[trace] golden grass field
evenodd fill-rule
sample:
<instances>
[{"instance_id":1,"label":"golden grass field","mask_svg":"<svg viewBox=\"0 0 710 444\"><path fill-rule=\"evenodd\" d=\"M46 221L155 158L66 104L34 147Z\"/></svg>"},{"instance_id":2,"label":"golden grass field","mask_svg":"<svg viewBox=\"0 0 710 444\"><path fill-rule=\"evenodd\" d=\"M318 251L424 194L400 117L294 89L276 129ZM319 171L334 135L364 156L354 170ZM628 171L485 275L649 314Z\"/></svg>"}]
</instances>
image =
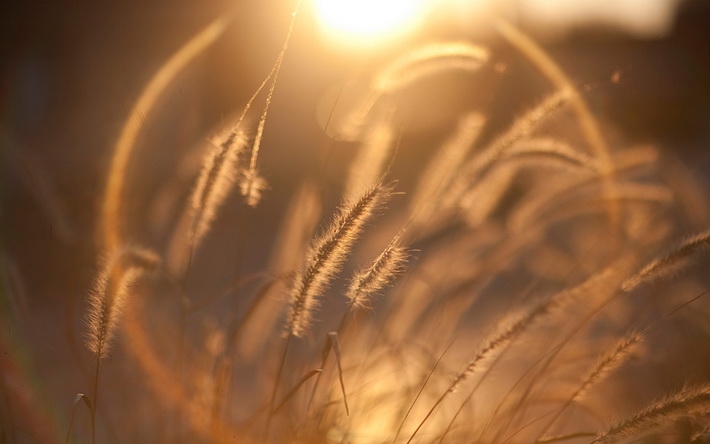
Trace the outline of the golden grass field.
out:
<instances>
[{"instance_id":1,"label":"golden grass field","mask_svg":"<svg viewBox=\"0 0 710 444\"><path fill-rule=\"evenodd\" d=\"M710 305L707 294L710 206L704 181L670 149L650 143L627 143L609 117L597 114L594 98L624 88L622 73L614 71L595 85L578 85L548 52L508 20L493 21L491 41L447 38L413 42L331 90L321 103L319 131L304 144L299 132L298 92L287 68L306 56L297 42L300 13L279 20L280 47L246 99L207 123L197 142L173 147L182 128L159 122L183 103L184 73L198 66L234 25L228 14L215 19L162 59L131 103L102 164L101 186L87 191L94 202L93 233L73 234L96 261L67 301L53 299L54 310L37 308L10 250L4 251L0 375L0 442L213 443L605 443L609 442L710 443ZM506 93L496 86L513 69L522 69L530 79L524 94ZM447 108L435 95L455 96L458 86L469 85L485 99ZM60 337L42 339L41 324L62 325ZM50 183L41 200L55 216ZM292 110L294 124L276 124ZM495 103L495 93L507 98L504 106ZM286 113L280 100L295 100ZM43 191L41 175L32 182ZM209 83L211 72L196 77Z\"/></svg>"}]
</instances>

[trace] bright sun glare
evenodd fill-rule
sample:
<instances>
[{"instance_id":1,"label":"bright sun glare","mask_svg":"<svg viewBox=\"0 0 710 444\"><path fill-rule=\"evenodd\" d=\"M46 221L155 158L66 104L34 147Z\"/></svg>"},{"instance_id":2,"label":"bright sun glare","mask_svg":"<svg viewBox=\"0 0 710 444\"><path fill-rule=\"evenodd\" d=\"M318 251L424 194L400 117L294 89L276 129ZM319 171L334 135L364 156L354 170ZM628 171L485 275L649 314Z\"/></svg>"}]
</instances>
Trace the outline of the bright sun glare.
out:
<instances>
[{"instance_id":1,"label":"bright sun glare","mask_svg":"<svg viewBox=\"0 0 710 444\"><path fill-rule=\"evenodd\" d=\"M418 20L423 13L425 0L314 0L317 13L322 26L327 33L329 37L350 45L365 46L378 43L405 33L415 26Z\"/></svg>"}]
</instances>

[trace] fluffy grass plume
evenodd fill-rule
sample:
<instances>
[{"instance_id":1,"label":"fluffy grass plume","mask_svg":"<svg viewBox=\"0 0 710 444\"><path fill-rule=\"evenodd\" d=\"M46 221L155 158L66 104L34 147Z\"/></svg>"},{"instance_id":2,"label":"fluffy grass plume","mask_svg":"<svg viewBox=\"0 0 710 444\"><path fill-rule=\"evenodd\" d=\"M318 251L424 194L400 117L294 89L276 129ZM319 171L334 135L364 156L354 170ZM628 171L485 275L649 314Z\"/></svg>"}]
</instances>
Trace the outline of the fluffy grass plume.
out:
<instances>
[{"instance_id":1,"label":"fluffy grass plume","mask_svg":"<svg viewBox=\"0 0 710 444\"><path fill-rule=\"evenodd\" d=\"M582 398L592 386L606 377L616 368L620 366L630 355L628 354L629 348L639 343L643 338L640 333L634 333L622 339L611 352L604 356L596 365L571 398L573 401Z\"/></svg>"},{"instance_id":2,"label":"fluffy grass plume","mask_svg":"<svg viewBox=\"0 0 710 444\"><path fill-rule=\"evenodd\" d=\"M710 412L710 385L702 385L694 388L687 388L675 394L660 400L630 417L618 423L596 437L592 443L613 443L630 438L639 439L652 433L658 428L682 418L690 418Z\"/></svg>"},{"instance_id":3,"label":"fluffy grass plume","mask_svg":"<svg viewBox=\"0 0 710 444\"><path fill-rule=\"evenodd\" d=\"M196 247L209 229L219 208L223 203L231 190L240 173L239 157L246 145L246 138L242 130L238 128L232 128L223 140L214 144L212 148L207 154L203 163L201 171L192 194L191 201L194 214L192 231L193 241Z\"/></svg>"},{"instance_id":4,"label":"fluffy grass plume","mask_svg":"<svg viewBox=\"0 0 710 444\"><path fill-rule=\"evenodd\" d=\"M161 259L150 250L134 247L119 251L109 258L97 278L89 297L89 307L86 317L86 323L88 327L87 342L87 347L101 359L107 355L118 324L119 319L132 287L136 281L159 265Z\"/></svg>"},{"instance_id":5,"label":"fluffy grass plume","mask_svg":"<svg viewBox=\"0 0 710 444\"><path fill-rule=\"evenodd\" d=\"M322 206L317 189L313 183L306 183L295 194L283 218L275 243L279 247L274 250L273 255L269 261L268 271L276 276L287 276L300 265L309 242L313 235L321 216ZM270 340L270 336L263 332L272 332L276 328L285 303L284 298L264 298L245 322L242 328L244 332L240 337L239 348L240 353L250 358ZM273 288L272 294L284 294L289 286L285 279L281 279Z\"/></svg>"},{"instance_id":6,"label":"fluffy grass plume","mask_svg":"<svg viewBox=\"0 0 710 444\"><path fill-rule=\"evenodd\" d=\"M702 253L706 252L710 244L710 231L706 231L688 238L663 256L651 262L623 284L624 291L631 291L643 283L650 282L673 276L688 267L694 264L693 257Z\"/></svg>"},{"instance_id":7,"label":"fluffy grass plume","mask_svg":"<svg viewBox=\"0 0 710 444\"><path fill-rule=\"evenodd\" d=\"M388 200L392 192L391 187L379 184L365 192L359 199L342 208L330 226L317 238L313 241L307 253L304 271L298 274L291 292L291 306L288 318L287 331L290 335L299 337L305 334L310 325L313 312L317 305L317 299L328 284L340 270L343 263L364 226L378 208Z\"/></svg>"},{"instance_id":8,"label":"fluffy grass plume","mask_svg":"<svg viewBox=\"0 0 710 444\"><path fill-rule=\"evenodd\" d=\"M367 308L369 303L376 294L387 286L400 274L404 271L406 263L408 259L408 253L407 248L401 245L401 233L398 233L388 245L369 267L363 269L357 272L352 279L346 295L349 300L352 307Z\"/></svg>"},{"instance_id":9,"label":"fluffy grass plume","mask_svg":"<svg viewBox=\"0 0 710 444\"><path fill-rule=\"evenodd\" d=\"M300 8L300 1L294 8L286 37L272 70L262 84L263 87L270 80L270 84L252 147L248 168L240 181L240 192L245 197L247 205L252 207L256 207L260 201L263 192L266 187L266 180L257 172L257 165L263 134L267 119L268 113L284 59L287 53L290 40L293 33L296 17Z\"/></svg>"}]
</instances>

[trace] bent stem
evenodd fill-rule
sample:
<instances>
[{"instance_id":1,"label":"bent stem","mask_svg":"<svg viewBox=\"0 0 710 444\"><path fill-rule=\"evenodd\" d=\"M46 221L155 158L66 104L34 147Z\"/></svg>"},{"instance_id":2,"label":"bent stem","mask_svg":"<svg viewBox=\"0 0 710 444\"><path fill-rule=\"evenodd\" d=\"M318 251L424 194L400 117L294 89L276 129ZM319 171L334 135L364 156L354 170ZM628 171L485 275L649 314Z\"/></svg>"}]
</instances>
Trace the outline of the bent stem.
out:
<instances>
[{"instance_id":1,"label":"bent stem","mask_svg":"<svg viewBox=\"0 0 710 444\"><path fill-rule=\"evenodd\" d=\"M530 38L506 20L499 18L497 22L497 29L503 37L533 63L550 81L556 88L571 91L570 103L576 116L583 136L599 160L599 170L604 182L603 192L609 199L608 214L611 234L614 241L612 245L614 249L618 248L621 225L621 214L618 200L613 198L613 193L615 182L615 176L609 148L599 128L598 123L577 90L564 72L551 57Z\"/></svg>"},{"instance_id":2,"label":"bent stem","mask_svg":"<svg viewBox=\"0 0 710 444\"><path fill-rule=\"evenodd\" d=\"M325 370L325 366L332 350L332 343L329 336L327 337L321 354L321 363L319 368L324 371ZM338 326L334 332L336 336L341 336L345 328L354 309L352 304L350 304L348 310L343 315ZM313 388L312 388L308 403L307 402L306 413L310 412L311 407L314 400L321 379L322 371L316 375L316 377Z\"/></svg>"},{"instance_id":3,"label":"bent stem","mask_svg":"<svg viewBox=\"0 0 710 444\"><path fill-rule=\"evenodd\" d=\"M123 243L124 237L119 225L122 213L122 198L128 162L135 147L138 136L142 128L141 117L148 114L178 74L220 36L231 19L227 16L220 16L176 52L160 69L154 76L142 92L132 109L123 127L119 138L115 145L101 212L102 220L103 240L108 251L114 251Z\"/></svg>"},{"instance_id":4,"label":"bent stem","mask_svg":"<svg viewBox=\"0 0 710 444\"><path fill-rule=\"evenodd\" d=\"M90 411L93 411L93 406L89 398L85 395L79 392L75 397L72 408L69 425L65 439L63 444L68 444L71 436L72 431L77 407L80 401L83 401L84 403ZM13 442L17 442L17 438L15 437L14 433L10 436L13 438Z\"/></svg>"}]
</instances>

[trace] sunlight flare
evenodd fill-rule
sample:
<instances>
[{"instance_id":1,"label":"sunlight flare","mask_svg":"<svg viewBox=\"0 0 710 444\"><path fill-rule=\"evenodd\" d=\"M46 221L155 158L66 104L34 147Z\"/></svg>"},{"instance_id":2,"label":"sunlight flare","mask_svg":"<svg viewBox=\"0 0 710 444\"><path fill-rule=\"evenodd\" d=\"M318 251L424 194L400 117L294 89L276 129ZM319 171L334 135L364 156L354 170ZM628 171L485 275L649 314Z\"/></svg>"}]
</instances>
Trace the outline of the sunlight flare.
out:
<instances>
[{"instance_id":1,"label":"sunlight flare","mask_svg":"<svg viewBox=\"0 0 710 444\"><path fill-rule=\"evenodd\" d=\"M317 15L321 25L328 38L338 42L354 46L367 46L393 39L410 31L416 26L424 12L425 0L389 0L384 2L379 0L314 0Z\"/></svg>"}]
</instances>

